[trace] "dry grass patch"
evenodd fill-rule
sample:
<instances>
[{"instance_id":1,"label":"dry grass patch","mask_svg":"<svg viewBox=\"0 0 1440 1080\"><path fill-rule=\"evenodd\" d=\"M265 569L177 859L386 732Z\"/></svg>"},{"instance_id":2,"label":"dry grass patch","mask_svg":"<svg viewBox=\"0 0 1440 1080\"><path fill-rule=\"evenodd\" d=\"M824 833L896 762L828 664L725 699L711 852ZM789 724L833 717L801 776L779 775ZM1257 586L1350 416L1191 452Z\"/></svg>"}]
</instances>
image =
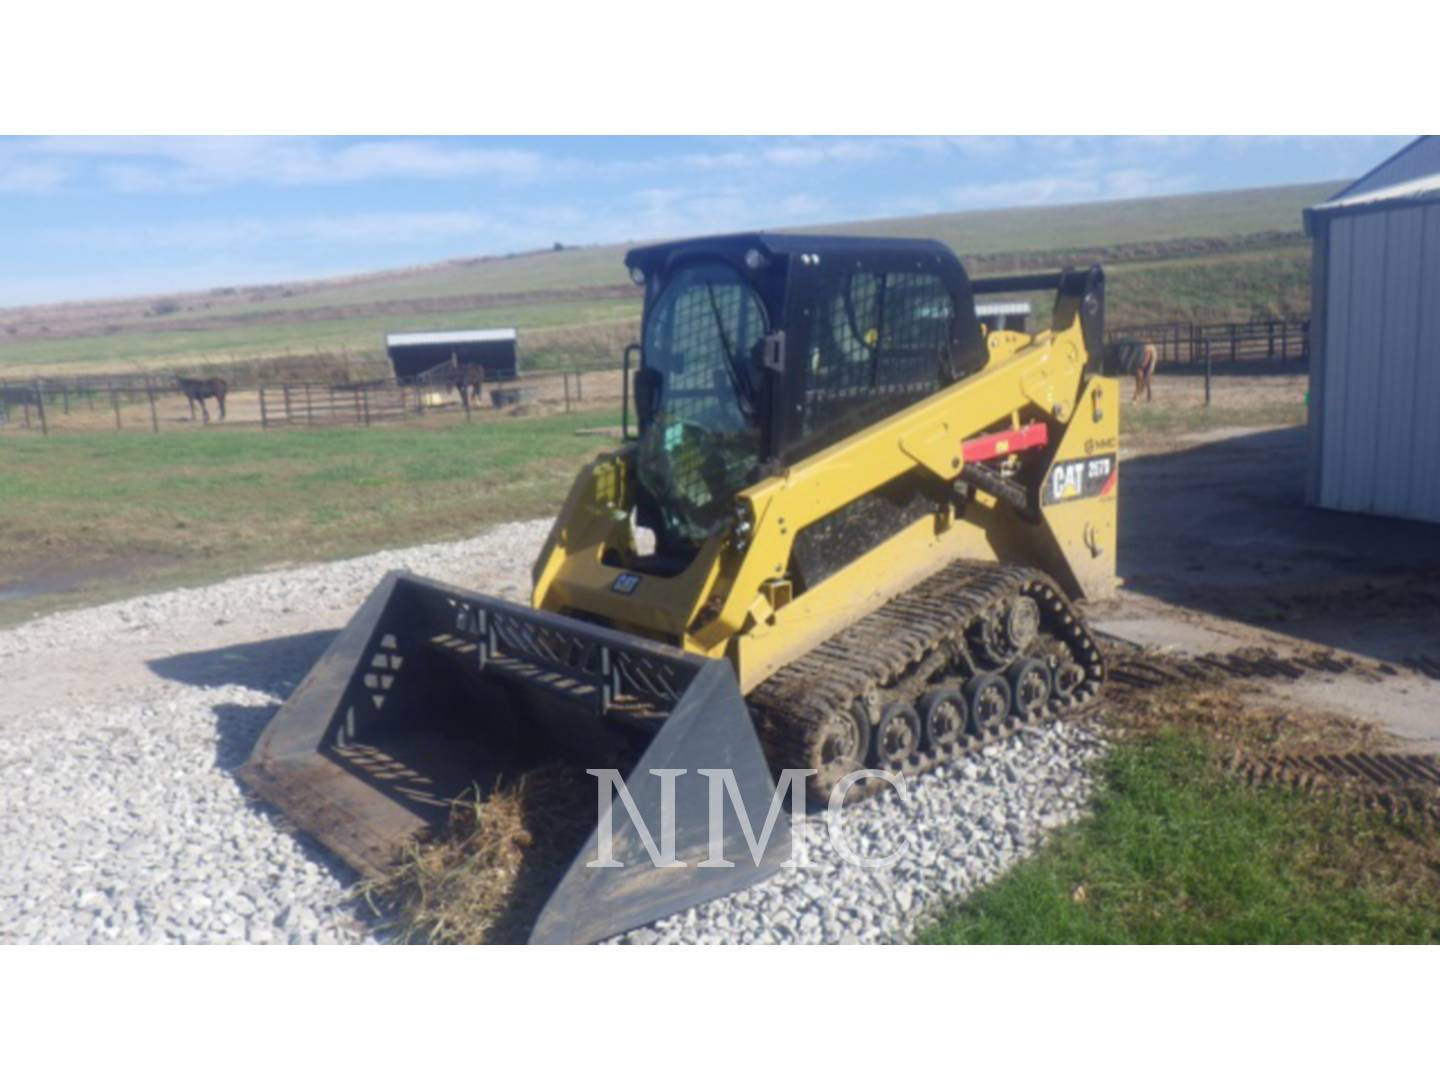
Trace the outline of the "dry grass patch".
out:
<instances>
[{"instance_id":1,"label":"dry grass patch","mask_svg":"<svg viewBox=\"0 0 1440 1080\"><path fill-rule=\"evenodd\" d=\"M585 774L569 766L554 764L534 769L482 798L478 795L455 803L448 826L433 842L412 845L393 873L362 885L362 894L401 942L435 944L517 944L525 941L541 909L595 825L595 793Z\"/></svg>"}]
</instances>

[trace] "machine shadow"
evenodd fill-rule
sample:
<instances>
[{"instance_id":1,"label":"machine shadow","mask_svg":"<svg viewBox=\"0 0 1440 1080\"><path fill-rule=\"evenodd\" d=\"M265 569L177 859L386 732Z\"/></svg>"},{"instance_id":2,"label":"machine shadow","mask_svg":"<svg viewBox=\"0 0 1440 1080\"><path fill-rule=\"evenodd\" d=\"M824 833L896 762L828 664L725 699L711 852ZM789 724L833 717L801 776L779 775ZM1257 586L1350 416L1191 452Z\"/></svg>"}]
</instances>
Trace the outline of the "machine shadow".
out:
<instances>
[{"instance_id":1,"label":"machine shadow","mask_svg":"<svg viewBox=\"0 0 1440 1080\"><path fill-rule=\"evenodd\" d=\"M163 678L198 687L235 685L281 697L287 696L328 648L338 632L325 630L170 656L149 661L150 670ZM258 740L280 706L224 703L213 706L216 733L215 766L231 777L249 759ZM280 812L254 797L235 779L250 805L278 831L291 836L309 860L334 878L341 886L351 890L362 880L354 870L303 833L296 832ZM383 929L382 919L357 893L344 905L352 921L372 932Z\"/></svg>"},{"instance_id":2,"label":"machine shadow","mask_svg":"<svg viewBox=\"0 0 1440 1080\"><path fill-rule=\"evenodd\" d=\"M323 630L175 655L149 661L148 666L156 675L169 680L195 686L239 685L252 689L284 696L297 685L320 658L339 633L334 630Z\"/></svg>"},{"instance_id":3,"label":"machine shadow","mask_svg":"<svg viewBox=\"0 0 1440 1080\"><path fill-rule=\"evenodd\" d=\"M1117 548L1118 570L1127 592L1391 662L1401 663L1434 647L1440 632L1440 525L1319 509L1305 504L1306 429L1297 427L1243 434L1178 451L1140 456L1122 462Z\"/></svg>"}]
</instances>

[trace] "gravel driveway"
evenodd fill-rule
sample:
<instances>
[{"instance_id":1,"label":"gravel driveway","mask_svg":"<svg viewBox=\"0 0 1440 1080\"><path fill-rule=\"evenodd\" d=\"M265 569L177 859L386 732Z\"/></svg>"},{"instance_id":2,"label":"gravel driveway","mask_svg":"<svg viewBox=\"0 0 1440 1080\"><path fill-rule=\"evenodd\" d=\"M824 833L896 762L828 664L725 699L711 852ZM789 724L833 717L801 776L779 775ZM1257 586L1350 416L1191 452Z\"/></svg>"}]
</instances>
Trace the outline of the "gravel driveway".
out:
<instances>
[{"instance_id":1,"label":"gravel driveway","mask_svg":"<svg viewBox=\"0 0 1440 1080\"><path fill-rule=\"evenodd\" d=\"M384 572L399 567L514 599L526 597L529 567L549 522L505 525L472 540L419 547L330 564L290 568L43 618L0 634L0 942L373 942L364 909L350 897L351 875L322 852L285 831L267 810L247 799L232 776L274 711ZM787 870L759 886L627 935L621 941L902 941L937 903L989 881L1034 848L1046 831L1076 817L1090 791L1085 767L1101 749L1092 733L1063 723L995 746L978 758L911 782L909 807L892 794L843 810L837 826L847 845L871 856L889 853L898 837L908 840L908 853L883 872L844 866L823 827L812 830L808 866Z\"/></svg>"}]
</instances>

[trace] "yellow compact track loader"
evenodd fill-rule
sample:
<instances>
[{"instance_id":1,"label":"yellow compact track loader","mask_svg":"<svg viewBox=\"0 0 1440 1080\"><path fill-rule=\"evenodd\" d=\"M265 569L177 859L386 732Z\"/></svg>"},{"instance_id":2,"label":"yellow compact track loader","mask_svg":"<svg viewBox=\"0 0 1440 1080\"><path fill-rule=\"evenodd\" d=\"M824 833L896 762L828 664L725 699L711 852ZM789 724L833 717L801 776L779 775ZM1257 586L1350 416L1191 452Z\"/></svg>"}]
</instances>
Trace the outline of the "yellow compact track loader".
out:
<instances>
[{"instance_id":1,"label":"yellow compact track loader","mask_svg":"<svg viewBox=\"0 0 1440 1080\"><path fill-rule=\"evenodd\" d=\"M1119 398L1114 380L1100 376L1104 299L1100 268L971 281L950 249L930 241L752 234L644 246L625 259L645 297L642 342L626 351L624 441L581 471L536 562L529 608L397 572L388 576L265 730L242 777L300 827L363 872L384 870L408 840L443 818L451 799L560 758L582 769L618 769L625 786L600 787L599 815L614 844L606 859L591 836L537 917L531 941L594 941L743 887L772 873L790 854L785 815L770 818L782 769L806 770L809 799L844 801L878 782L859 770L914 774L1086 702L1101 690L1105 666L1072 601L1105 594L1114 586ZM987 330L976 317L976 294L1054 292L1051 323L1032 334ZM745 847L767 819L770 843ZM651 834L674 840L656 861Z\"/></svg>"}]
</instances>

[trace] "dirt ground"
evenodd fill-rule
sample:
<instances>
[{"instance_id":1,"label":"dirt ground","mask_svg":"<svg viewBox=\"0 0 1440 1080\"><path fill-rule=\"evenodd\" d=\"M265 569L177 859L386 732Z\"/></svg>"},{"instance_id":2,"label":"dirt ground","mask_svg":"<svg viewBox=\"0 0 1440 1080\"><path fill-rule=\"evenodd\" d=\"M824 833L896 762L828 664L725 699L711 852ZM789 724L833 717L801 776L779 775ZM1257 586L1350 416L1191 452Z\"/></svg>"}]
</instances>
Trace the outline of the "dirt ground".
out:
<instances>
[{"instance_id":1,"label":"dirt ground","mask_svg":"<svg viewBox=\"0 0 1440 1080\"><path fill-rule=\"evenodd\" d=\"M1255 691L1381 723L1413 751L1440 751L1440 682L1416 670L1440 659L1440 526L1320 510L1304 505L1305 428L1215 431L1164 438L1178 448L1163 452L1136 448L1121 467L1118 566L1123 583L1115 598L1091 605L1091 620L1102 631L1135 643L1183 653L1205 654L1260 644L1284 656L1328 648L1361 660L1351 672L1255 686Z\"/></svg>"}]
</instances>

